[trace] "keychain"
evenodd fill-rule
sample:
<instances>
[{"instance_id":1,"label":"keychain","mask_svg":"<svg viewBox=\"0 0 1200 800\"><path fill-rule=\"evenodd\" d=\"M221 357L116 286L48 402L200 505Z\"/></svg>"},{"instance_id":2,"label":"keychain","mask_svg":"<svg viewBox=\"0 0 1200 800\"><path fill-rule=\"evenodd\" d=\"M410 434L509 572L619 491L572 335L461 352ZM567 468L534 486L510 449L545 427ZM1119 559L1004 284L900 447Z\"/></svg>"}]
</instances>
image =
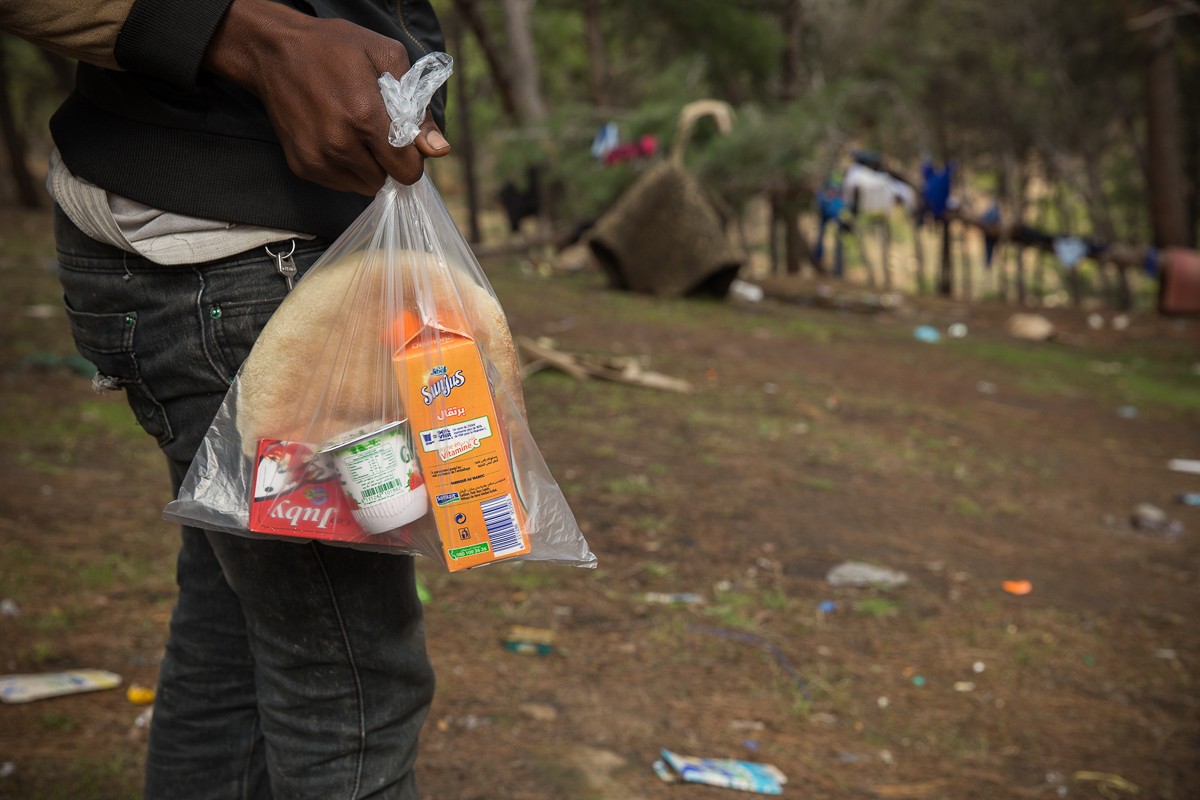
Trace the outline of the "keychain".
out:
<instances>
[{"instance_id":1,"label":"keychain","mask_svg":"<svg viewBox=\"0 0 1200 800\"><path fill-rule=\"evenodd\" d=\"M275 260L277 271L285 278L289 292L293 289L294 278L298 271L292 256L296 248L295 240L291 240L291 248L286 254L278 253L273 253L268 246L264 248L268 255Z\"/></svg>"}]
</instances>

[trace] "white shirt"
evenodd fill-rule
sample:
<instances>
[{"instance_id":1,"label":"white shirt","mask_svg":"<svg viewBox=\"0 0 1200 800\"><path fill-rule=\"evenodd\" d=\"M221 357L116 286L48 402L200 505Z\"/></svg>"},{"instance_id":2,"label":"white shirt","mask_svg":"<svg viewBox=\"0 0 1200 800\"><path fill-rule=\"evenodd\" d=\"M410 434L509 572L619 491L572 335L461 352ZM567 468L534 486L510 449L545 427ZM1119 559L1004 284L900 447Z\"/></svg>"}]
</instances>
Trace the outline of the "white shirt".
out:
<instances>
[{"instance_id":1,"label":"white shirt","mask_svg":"<svg viewBox=\"0 0 1200 800\"><path fill-rule=\"evenodd\" d=\"M200 218L159 210L104 190L72 174L56 151L52 152L46 186L51 196L76 226L93 239L141 256L154 263L165 265L195 264L225 258L272 243L294 239L313 239L313 235Z\"/></svg>"}]
</instances>

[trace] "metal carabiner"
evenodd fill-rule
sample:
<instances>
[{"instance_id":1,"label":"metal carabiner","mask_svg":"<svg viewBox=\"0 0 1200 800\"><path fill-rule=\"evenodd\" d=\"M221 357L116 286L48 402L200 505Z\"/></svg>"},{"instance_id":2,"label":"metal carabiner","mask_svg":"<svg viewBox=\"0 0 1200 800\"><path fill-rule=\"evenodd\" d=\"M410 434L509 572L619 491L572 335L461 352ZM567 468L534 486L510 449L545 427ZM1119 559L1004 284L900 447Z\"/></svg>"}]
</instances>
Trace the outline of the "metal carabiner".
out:
<instances>
[{"instance_id":1,"label":"metal carabiner","mask_svg":"<svg viewBox=\"0 0 1200 800\"><path fill-rule=\"evenodd\" d=\"M263 248L269 256L275 260L277 271L285 278L289 293L292 289L294 284L294 279L298 271L297 267L292 257L296 247L296 242L293 238L291 241L291 249L285 254L271 252L269 245Z\"/></svg>"}]
</instances>

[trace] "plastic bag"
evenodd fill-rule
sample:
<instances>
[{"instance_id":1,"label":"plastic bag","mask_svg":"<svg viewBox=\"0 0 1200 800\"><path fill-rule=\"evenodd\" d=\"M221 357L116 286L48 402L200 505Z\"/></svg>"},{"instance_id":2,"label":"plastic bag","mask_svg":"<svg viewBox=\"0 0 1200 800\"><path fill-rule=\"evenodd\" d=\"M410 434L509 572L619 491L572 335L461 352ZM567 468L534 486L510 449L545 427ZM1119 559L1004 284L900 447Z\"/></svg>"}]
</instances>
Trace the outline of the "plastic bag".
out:
<instances>
[{"instance_id":1,"label":"plastic bag","mask_svg":"<svg viewBox=\"0 0 1200 800\"><path fill-rule=\"evenodd\" d=\"M425 555L456 571L500 560L544 560L591 567L597 563L530 433L525 415L519 365L503 309L427 175L410 187L388 180L372 203L296 285L268 323L236 377L165 517L179 523L244 535L325 541L364 549ZM389 140L397 147L413 142L430 97L451 71L450 57L439 53L421 59L398 81L386 74L379 80L393 124Z\"/></svg>"}]
</instances>

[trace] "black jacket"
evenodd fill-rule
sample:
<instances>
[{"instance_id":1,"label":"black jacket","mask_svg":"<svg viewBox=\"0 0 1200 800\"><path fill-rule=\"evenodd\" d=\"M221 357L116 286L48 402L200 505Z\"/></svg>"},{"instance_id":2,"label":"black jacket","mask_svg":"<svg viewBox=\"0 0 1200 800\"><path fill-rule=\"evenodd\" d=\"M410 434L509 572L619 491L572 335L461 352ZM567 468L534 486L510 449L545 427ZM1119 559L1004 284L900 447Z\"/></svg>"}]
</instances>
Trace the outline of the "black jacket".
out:
<instances>
[{"instance_id":1,"label":"black jacket","mask_svg":"<svg viewBox=\"0 0 1200 800\"><path fill-rule=\"evenodd\" d=\"M358 194L332 191L293 174L259 100L239 87L199 69L212 34L232 0L159 0L135 4L122 29L114 55L125 72L79 63L76 88L51 119L51 132L64 163L74 174L105 189L156 208L211 219L264 226L335 238L361 213L371 199ZM445 49L442 34L429 0L284 0L285 4L320 17L340 17L402 42L414 62L426 53ZM437 123L444 126L444 89L430 105Z\"/></svg>"}]
</instances>

